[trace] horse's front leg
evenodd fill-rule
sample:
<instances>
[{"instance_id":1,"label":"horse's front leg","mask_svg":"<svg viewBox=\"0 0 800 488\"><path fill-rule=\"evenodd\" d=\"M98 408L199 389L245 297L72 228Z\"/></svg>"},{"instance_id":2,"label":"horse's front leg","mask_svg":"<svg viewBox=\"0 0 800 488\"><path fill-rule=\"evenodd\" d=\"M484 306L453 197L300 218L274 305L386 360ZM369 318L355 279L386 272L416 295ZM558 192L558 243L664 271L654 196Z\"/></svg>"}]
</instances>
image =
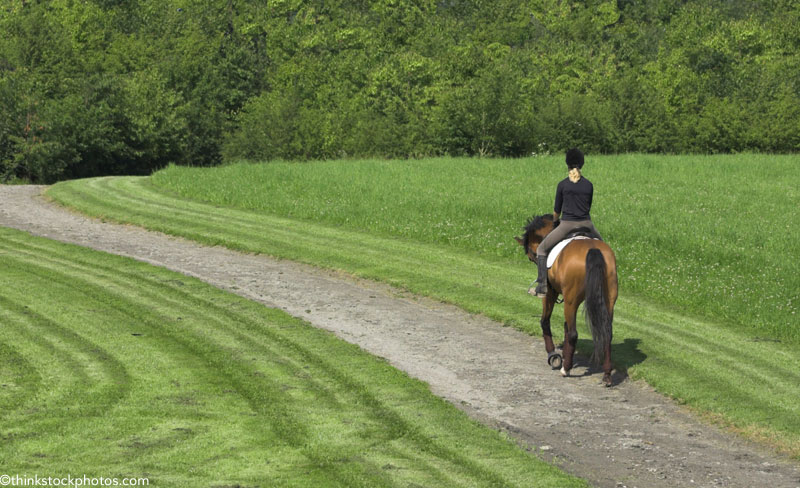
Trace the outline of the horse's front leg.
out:
<instances>
[{"instance_id":1,"label":"horse's front leg","mask_svg":"<svg viewBox=\"0 0 800 488\"><path fill-rule=\"evenodd\" d=\"M560 371L564 377L568 376L573 364L573 358L577 343L578 337L576 322L576 316L579 303L571 300L569 302L565 297L564 306L565 326L564 324L565 334L563 349L563 365Z\"/></svg>"},{"instance_id":2,"label":"horse's front leg","mask_svg":"<svg viewBox=\"0 0 800 488\"><path fill-rule=\"evenodd\" d=\"M555 350L555 346L552 337L552 333L550 325L550 320L558 294L550 288L545 298L543 298L543 307L542 316L540 322L541 327L546 350L548 354L547 362L554 369L559 369L562 365L562 356Z\"/></svg>"}]
</instances>

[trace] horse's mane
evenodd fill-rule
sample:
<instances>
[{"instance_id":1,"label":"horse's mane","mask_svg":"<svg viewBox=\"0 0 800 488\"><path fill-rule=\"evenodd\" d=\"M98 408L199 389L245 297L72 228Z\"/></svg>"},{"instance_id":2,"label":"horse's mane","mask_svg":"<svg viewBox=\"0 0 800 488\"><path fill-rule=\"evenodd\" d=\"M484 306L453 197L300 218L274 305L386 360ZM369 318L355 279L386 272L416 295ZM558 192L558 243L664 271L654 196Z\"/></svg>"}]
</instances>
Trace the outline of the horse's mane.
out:
<instances>
[{"instance_id":1,"label":"horse's mane","mask_svg":"<svg viewBox=\"0 0 800 488\"><path fill-rule=\"evenodd\" d=\"M554 219L553 214L543 214L545 215L535 216L530 219L524 228L523 241L523 248L527 253L531 237L535 235L535 231L544 228L548 223L552 223ZM557 222L554 227L558 225Z\"/></svg>"}]
</instances>

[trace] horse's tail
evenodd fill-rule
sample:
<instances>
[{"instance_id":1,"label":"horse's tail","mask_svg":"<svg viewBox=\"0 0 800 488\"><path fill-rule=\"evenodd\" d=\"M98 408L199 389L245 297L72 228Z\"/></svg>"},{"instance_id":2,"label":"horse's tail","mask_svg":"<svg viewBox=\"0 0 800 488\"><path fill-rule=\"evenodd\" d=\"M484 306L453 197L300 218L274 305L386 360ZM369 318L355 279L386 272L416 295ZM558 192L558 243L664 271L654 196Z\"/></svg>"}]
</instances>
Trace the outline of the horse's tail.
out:
<instances>
[{"instance_id":1,"label":"horse's tail","mask_svg":"<svg viewBox=\"0 0 800 488\"><path fill-rule=\"evenodd\" d=\"M594 349L592 360L597 365L601 364L605 355L605 346L610 343L612 334L612 318L609 312L607 302L606 263L601 250L594 248L589 250L586 259L585 294L585 316L590 328L593 339Z\"/></svg>"}]
</instances>

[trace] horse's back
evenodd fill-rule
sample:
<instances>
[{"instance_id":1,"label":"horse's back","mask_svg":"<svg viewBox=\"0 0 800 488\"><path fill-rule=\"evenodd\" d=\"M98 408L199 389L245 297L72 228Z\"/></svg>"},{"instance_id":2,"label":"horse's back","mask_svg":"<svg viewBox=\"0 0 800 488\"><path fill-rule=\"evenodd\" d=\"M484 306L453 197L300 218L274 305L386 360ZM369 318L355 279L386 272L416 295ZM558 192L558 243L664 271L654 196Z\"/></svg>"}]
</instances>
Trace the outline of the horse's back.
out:
<instances>
[{"instance_id":1,"label":"horse's back","mask_svg":"<svg viewBox=\"0 0 800 488\"><path fill-rule=\"evenodd\" d=\"M553 273L559 283L559 288L563 289L571 286L582 287L585 279L586 269L586 259L590 249L597 249L602 253L606 267L606 276L609 283L613 283L615 289L617 280L616 271L616 260L614 252L605 241L593 239L583 239L570 242L562 251L553 265Z\"/></svg>"},{"instance_id":2,"label":"horse's back","mask_svg":"<svg viewBox=\"0 0 800 488\"><path fill-rule=\"evenodd\" d=\"M590 249L599 249L603 255L607 268L616 268L616 260L614 252L608 244L604 241L596 239L581 239L570 242L564 249L559 256L555 264L565 265L574 263L580 266L584 266L587 255Z\"/></svg>"}]
</instances>

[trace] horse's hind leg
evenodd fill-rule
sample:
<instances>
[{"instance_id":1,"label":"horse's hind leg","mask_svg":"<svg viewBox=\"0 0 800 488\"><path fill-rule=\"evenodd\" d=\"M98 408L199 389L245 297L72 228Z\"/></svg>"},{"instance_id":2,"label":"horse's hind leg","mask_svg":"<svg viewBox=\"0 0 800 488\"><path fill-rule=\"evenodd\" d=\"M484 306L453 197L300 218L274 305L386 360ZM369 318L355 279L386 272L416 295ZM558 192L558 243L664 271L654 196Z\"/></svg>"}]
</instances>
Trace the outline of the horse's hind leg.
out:
<instances>
[{"instance_id":1,"label":"horse's hind leg","mask_svg":"<svg viewBox=\"0 0 800 488\"><path fill-rule=\"evenodd\" d=\"M573 364L573 358L577 343L578 337L576 322L577 309L579 304L573 301L567 301L566 298L564 302L565 330L565 336L563 350L563 365L561 369L562 376L568 376Z\"/></svg>"},{"instance_id":2,"label":"horse's hind leg","mask_svg":"<svg viewBox=\"0 0 800 488\"><path fill-rule=\"evenodd\" d=\"M550 320L554 307L557 295L551 288L548 292L547 297L543 299L543 309L540 324L542 329L542 333L545 344L546 351L548 354L547 362L554 369L559 369L562 365L562 358L555 350L555 346L552 337L552 333L550 325Z\"/></svg>"},{"instance_id":3,"label":"horse's hind leg","mask_svg":"<svg viewBox=\"0 0 800 488\"><path fill-rule=\"evenodd\" d=\"M612 368L611 355L611 335L609 334L608 340L604 346L604 359L602 367L604 372L603 379L603 384L607 386L612 386L613 383L611 375ZM613 322L613 313L610 318Z\"/></svg>"}]
</instances>

